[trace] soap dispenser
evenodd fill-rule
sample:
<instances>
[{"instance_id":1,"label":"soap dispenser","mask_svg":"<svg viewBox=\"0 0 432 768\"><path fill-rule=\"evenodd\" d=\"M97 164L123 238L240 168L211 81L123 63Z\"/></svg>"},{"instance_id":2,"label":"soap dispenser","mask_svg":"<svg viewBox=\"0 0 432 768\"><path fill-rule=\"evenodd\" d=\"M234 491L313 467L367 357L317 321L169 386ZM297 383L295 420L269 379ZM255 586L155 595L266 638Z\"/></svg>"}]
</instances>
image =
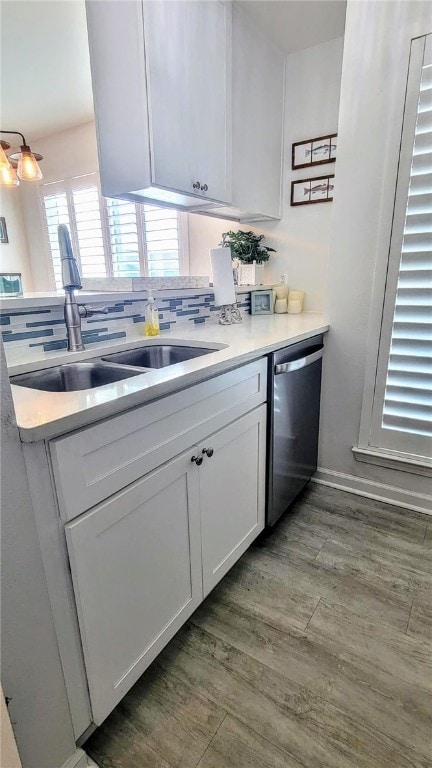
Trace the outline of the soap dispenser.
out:
<instances>
[{"instance_id":1,"label":"soap dispenser","mask_svg":"<svg viewBox=\"0 0 432 768\"><path fill-rule=\"evenodd\" d=\"M145 310L144 335L147 336L157 336L160 334L159 317L159 312L152 294L149 290L147 304Z\"/></svg>"}]
</instances>

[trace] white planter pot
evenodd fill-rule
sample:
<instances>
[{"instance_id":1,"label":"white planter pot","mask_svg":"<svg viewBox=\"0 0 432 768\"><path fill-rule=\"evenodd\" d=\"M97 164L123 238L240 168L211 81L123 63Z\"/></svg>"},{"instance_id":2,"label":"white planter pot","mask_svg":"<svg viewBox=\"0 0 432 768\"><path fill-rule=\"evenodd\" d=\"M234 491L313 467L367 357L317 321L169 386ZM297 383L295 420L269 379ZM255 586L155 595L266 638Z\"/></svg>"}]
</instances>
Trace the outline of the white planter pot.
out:
<instances>
[{"instance_id":1,"label":"white planter pot","mask_svg":"<svg viewBox=\"0 0 432 768\"><path fill-rule=\"evenodd\" d=\"M262 285L264 282L264 265L254 262L251 264L241 264L238 268L238 285Z\"/></svg>"}]
</instances>

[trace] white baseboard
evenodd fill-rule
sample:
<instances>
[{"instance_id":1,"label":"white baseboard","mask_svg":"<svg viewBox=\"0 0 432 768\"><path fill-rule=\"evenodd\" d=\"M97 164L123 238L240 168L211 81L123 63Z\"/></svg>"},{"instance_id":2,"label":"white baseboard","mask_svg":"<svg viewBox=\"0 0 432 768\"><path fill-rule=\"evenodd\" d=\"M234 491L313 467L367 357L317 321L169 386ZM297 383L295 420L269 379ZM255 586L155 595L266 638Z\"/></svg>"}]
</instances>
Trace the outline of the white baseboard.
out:
<instances>
[{"instance_id":1,"label":"white baseboard","mask_svg":"<svg viewBox=\"0 0 432 768\"><path fill-rule=\"evenodd\" d=\"M82 749L78 748L68 759L61 768L87 768L88 764L87 763L87 755Z\"/></svg>"},{"instance_id":2,"label":"white baseboard","mask_svg":"<svg viewBox=\"0 0 432 768\"><path fill-rule=\"evenodd\" d=\"M62 768L99 768L99 766L85 753L83 749L78 748L63 765Z\"/></svg>"},{"instance_id":3,"label":"white baseboard","mask_svg":"<svg viewBox=\"0 0 432 768\"><path fill-rule=\"evenodd\" d=\"M353 494L375 499L381 501L389 503L395 506L403 507L432 516L432 496L403 490L399 488L384 484L378 482L319 467L312 478L312 482L333 487Z\"/></svg>"}]
</instances>

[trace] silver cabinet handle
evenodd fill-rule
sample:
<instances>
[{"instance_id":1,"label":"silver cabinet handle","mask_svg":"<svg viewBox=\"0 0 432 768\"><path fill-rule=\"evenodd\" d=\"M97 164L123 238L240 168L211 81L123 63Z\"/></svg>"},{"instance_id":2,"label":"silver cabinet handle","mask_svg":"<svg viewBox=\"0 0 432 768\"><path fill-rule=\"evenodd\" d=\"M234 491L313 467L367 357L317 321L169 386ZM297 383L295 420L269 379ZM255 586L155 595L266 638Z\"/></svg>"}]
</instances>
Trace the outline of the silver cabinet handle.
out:
<instances>
[{"instance_id":1,"label":"silver cabinet handle","mask_svg":"<svg viewBox=\"0 0 432 768\"><path fill-rule=\"evenodd\" d=\"M312 364L323 357L323 347L317 351L303 358L276 365L275 368L275 375L286 373L297 370Z\"/></svg>"}]
</instances>

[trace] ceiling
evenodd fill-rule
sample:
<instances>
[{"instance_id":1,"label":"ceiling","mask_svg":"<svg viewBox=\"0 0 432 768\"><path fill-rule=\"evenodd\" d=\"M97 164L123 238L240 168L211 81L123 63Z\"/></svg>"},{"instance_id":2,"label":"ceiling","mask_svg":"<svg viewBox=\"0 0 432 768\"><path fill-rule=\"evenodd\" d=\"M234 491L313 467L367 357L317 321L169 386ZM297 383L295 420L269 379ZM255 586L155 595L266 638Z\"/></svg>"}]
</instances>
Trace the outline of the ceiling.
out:
<instances>
[{"instance_id":1,"label":"ceiling","mask_svg":"<svg viewBox=\"0 0 432 768\"><path fill-rule=\"evenodd\" d=\"M1 67L0 90L2 127L23 132L30 143L39 138L91 120L94 117L84 0L0 0L1 26ZM344 34L346 0L240 0L240 4L280 49L287 53L312 46Z\"/></svg>"},{"instance_id":2,"label":"ceiling","mask_svg":"<svg viewBox=\"0 0 432 768\"><path fill-rule=\"evenodd\" d=\"M239 0L238 4L243 7L254 20L258 27L286 54L322 43L340 36L344 34L346 6L346 0Z\"/></svg>"},{"instance_id":3,"label":"ceiling","mask_svg":"<svg viewBox=\"0 0 432 768\"><path fill-rule=\"evenodd\" d=\"M92 120L94 115L84 0L4 0L0 3L1 37L1 76L0 83L2 128L21 131L30 143L35 139Z\"/></svg>"}]
</instances>

